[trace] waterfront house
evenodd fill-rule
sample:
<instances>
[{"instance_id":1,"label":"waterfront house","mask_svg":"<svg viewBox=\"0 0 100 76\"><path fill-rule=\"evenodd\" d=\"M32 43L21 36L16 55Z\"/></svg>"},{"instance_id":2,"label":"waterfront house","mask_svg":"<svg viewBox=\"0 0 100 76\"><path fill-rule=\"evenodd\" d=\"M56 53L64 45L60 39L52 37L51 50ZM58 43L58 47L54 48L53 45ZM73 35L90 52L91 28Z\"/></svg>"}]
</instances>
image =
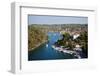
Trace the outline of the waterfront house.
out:
<instances>
[{"instance_id":1,"label":"waterfront house","mask_svg":"<svg viewBox=\"0 0 100 76\"><path fill-rule=\"evenodd\" d=\"M78 37L81 35L77 33L73 35L73 40L78 38Z\"/></svg>"},{"instance_id":2,"label":"waterfront house","mask_svg":"<svg viewBox=\"0 0 100 76\"><path fill-rule=\"evenodd\" d=\"M81 46L78 44L77 44L74 49L74 50L78 51L82 51Z\"/></svg>"}]
</instances>

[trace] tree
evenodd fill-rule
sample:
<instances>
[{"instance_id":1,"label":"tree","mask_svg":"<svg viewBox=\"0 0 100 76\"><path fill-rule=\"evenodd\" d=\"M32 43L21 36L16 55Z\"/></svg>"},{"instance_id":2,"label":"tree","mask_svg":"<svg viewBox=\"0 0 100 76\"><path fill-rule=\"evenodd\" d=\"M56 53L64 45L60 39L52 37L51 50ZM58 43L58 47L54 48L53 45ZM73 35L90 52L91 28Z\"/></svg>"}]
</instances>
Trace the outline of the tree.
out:
<instances>
[{"instance_id":1,"label":"tree","mask_svg":"<svg viewBox=\"0 0 100 76\"><path fill-rule=\"evenodd\" d=\"M61 36L63 36L63 40L69 40L71 36L70 35L69 33L66 33Z\"/></svg>"},{"instance_id":2,"label":"tree","mask_svg":"<svg viewBox=\"0 0 100 76\"><path fill-rule=\"evenodd\" d=\"M47 35L44 33L46 32L44 32L38 27L31 25L29 25L28 28L28 50L32 50L31 49L36 47L40 44L47 40Z\"/></svg>"}]
</instances>

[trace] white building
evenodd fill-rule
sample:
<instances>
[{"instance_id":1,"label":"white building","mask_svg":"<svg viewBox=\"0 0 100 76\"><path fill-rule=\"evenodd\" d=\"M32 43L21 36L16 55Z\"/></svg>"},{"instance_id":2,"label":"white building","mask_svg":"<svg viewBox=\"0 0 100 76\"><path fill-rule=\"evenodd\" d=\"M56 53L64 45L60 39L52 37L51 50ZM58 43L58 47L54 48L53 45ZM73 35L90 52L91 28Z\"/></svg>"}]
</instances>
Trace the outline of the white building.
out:
<instances>
[{"instance_id":1,"label":"white building","mask_svg":"<svg viewBox=\"0 0 100 76\"><path fill-rule=\"evenodd\" d=\"M82 51L81 46L77 44L74 49L74 50L81 51Z\"/></svg>"},{"instance_id":2,"label":"white building","mask_svg":"<svg viewBox=\"0 0 100 76\"><path fill-rule=\"evenodd\" d=\"M74 36L73 34L73 39L77 39L80 35L81 34L75 34Z\"/></svg>"}]
</instances>

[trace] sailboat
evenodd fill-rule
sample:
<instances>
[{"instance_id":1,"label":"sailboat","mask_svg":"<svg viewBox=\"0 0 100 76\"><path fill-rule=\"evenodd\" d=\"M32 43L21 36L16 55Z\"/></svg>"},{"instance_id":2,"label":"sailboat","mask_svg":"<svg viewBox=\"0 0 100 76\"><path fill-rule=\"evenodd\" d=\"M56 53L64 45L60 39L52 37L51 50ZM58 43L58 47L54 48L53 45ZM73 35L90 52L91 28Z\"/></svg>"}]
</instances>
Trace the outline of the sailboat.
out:
<instances>
[{"instance_id":1,"label":"sailboat","mask_svg":"<svg viewBox=\"0 0 100 76\"><path fill-rule=\"evenodd\" d=\"M46 47L48 47L48 44L46 44Z\"/></svg>"}]
</instances>

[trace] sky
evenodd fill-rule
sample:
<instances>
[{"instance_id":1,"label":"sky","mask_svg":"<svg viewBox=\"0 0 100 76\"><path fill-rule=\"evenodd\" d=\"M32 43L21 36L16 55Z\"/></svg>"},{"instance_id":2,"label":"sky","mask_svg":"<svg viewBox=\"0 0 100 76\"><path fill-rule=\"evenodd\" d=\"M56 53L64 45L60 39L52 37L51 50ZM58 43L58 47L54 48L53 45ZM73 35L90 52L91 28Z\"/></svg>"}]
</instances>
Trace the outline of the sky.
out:
<instances>
[{"instance_id":1,"label":"sky","mask_svg":"<svg viewBox=\"0 0 100 76\"><path fill-rule=\"evenodd\" d=\"M80 17L76 16L78 17L74 16L47 16L39 15L41 16L37 15L28 15L28 25L33 24L87 24L88 22L88 18L86 17Z\"/></svg>"}]
</instances>

